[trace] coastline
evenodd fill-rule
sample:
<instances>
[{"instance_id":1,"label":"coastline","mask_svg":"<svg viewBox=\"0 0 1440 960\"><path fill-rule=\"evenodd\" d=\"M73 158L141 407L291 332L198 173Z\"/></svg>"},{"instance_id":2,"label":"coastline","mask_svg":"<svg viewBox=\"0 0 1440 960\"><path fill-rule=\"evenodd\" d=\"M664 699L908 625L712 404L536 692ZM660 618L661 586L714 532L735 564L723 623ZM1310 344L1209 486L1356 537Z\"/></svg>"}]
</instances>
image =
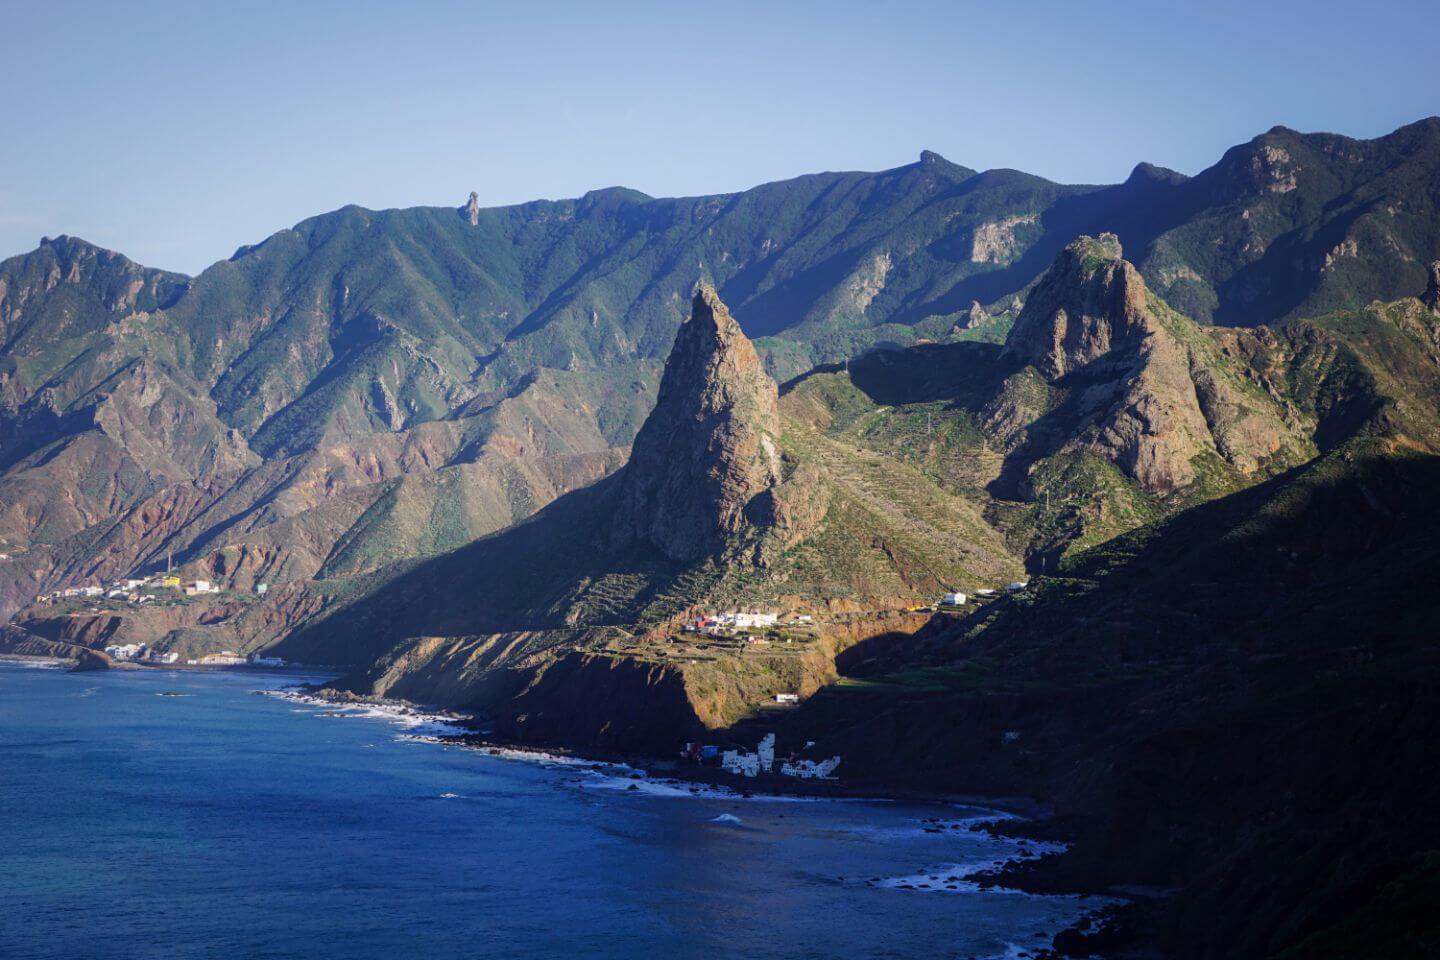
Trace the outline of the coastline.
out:
<instances>
[{"instance_id":1,"label":"coastline","mask_svg":"<svg viewBox=\"0 0 1440 960\"><path fill-rule=\"evenodd\" d=\"M583 750L563 745L504 741L482 731L480 721L472 715L429 707L400 699L362 695L311 684L256 692L332 711L336 714L386 719L422 731L401 734L404 739L471 750L500 759L568 767L611 781L604 788L661 796L742 801L810 801L896 803L970 808L980 815L925 818L921 829L936 834L962 829L1017 842L1017 855L975 865L959 875L959 881L977 888L1009 891L1029 895L1063 895L1104 899L1073 924L1056 931L1053 946L1031 952L1033 960L1054 960L1068 956L1084 956L1128 942L1130 908L1145 899L1122 891L1056 883L1046 877L1046 860L1065 855L1069 845L1050 828L1048 806L1029 798L1010 798L810 781L773 774L752 778L665 758L610 751Z\"/></svg>"},{"instance_id":2,"label":"coastline","mask_svg":"<svg viewBox=\"0 0 1440 960\"><path fill-rule=\"evenodd\" d=\"M1033 876L1051 857L1064 854L1064 847L1045 826L1042 806L1024 798L1000 798L950 793L805 781L777 775L752 779L664 758L571 748L563 745L505 742L487 734L476 717L455 711L430 709L404 700L360 695L329 689L311 673L308 682L279 673L220 668L198 672L265 677L270 683L251 690L252 695L267 696L315 708L317 715L377 719L401 727L397 739L477 751L490 757L568 768L567 785L582 790L725 802L866 802L958 807L953 813L916 811L916 829L939 838L954 831L969 831L1001 841L996 858L959 864L936 865L911 876L892 876L871 884L908 891L942 893L985 889L1043 896L1103 897L1070 925L1054 930L1054 947L1032 949L1030 956L1042 960L1080 954L1060 949L1062 944L1078 945L1077 950L1112 941L1117 927L1111 917L1126 906L1115 891L1046 885ZM28 656L0 656L0 665L8 662L19 668L65 670L68 660Z\"/></svg>"},{"instance_id":3,"label":"coastline","mask_svg":"<svg viewBox=\"0 0 1440 960\"><path fill-rule=\"evenodd\" d=\"M617 751L575 748L565 744L513 741L493 736L474 715L427 706L400 699L357 694L304 683L291 689L263 692L319 706L359 709L367 707L390 712L397 719L409 717L417 723L435 723L453 726L453 731L428 734L430 740L503 757L618 767L637 772L657 782L669 781L725 790L742 797L765 796L784 798L859 800L966 806L996 811L994 822L1041 822L1049 815L1049 806L1026 797L997 797L875 785L857 785L770 774L751 778L725 772L718 767L687 764L675 759Z\"/></svg>"},{"instance_id":4,"label":"coastline","mask_svg":"<svg viewBox=\"0 0 1440 960\"><path fill-rule=\"evenodd\" d=\"M0 653L0 664L8 663L17 666L39 669L54 669L61 670L72 669L77 661L67 658L13 653Z\"/></svg>"}]
</instances>

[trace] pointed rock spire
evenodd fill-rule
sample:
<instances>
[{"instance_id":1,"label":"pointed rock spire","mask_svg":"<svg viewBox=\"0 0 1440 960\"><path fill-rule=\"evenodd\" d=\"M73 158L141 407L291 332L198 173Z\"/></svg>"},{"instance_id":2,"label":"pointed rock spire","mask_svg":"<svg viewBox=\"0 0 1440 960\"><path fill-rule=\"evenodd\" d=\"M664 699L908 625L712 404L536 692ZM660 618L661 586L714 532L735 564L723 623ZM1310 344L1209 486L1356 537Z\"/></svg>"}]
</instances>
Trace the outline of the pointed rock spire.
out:
<instances>
[{"instance_id":1,"label":"pointed rock spire","mask_svg":"<svg viewBox=\"0 0 1440 960\"><path fill-rule=\"evenodd\" d=\"M622 479L613 540L618 546L646 540L674 561L691 561L722 549L749 526L766 527L778 521L773 489L782 481L783 465L778 443L780 432L777 385L765 372L756 351L711 285L702 282L694 296L690 318L681 326L664 371L655 408L638 433Z\"/></svg>"},{"instance_id":2,"label":"pointed rock spire","mask_svg":"<svg viewBox=\"0 0 1440 960\"><path fill-rule=\"evenodd\" d=\"M1422 303L1434 313L1440 314L1440 260L1431 262L1426 290L1421 297Z\"/></svg>"}]
</instances>

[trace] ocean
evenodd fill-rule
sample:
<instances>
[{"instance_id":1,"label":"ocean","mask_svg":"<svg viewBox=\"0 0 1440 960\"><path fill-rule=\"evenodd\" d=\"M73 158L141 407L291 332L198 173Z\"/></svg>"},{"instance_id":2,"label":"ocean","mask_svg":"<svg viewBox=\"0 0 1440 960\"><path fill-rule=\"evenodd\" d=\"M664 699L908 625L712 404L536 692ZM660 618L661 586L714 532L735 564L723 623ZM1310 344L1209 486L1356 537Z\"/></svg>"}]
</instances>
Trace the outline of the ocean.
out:
<instances>
[{"instance_id":1,"label":"ocean","mask_svg":"<svg viewBox=\"0 0 1440 960\"><path fill-rule=\"evenodd\" d=\"M10 960L100 958L304 958L707 958L918 958L1026 956L1098 902L982 889L950 879L967 868L1015 855L1018 844L966 828L984 809L889 802L750 798L692 793L688 787L640 780L623 768L498 756L426 740L430 728L374 711L335 711L277 696L259 696L309 678L254 671L73 673L0 662L0 956Z\"/></svg>"}]
</instances>

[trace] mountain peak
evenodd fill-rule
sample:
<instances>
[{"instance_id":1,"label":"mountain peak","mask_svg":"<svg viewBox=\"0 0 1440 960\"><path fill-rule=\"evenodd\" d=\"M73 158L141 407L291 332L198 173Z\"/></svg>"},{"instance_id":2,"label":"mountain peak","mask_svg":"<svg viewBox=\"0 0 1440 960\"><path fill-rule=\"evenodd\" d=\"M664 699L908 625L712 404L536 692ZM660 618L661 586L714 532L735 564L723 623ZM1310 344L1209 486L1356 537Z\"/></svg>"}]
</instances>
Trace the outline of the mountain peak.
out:
<instances>
[{"instance_id":1,"label":"mountain peak","mask_svg":"<svg viewBox=\"0 0 1440 960\"><path fill-rule=\"evenodd\" d=\"M1094 236L1079 236L1064 248L1030 294L1006 342L1006 353L1034 366L1047 376L1055 379L1109 352L1118 342L1142 336L1154 324L1145 309L1147 292L1142 277L1124 257L1119 238L1110 232Z\"/></svg>"},{"instance_id":2,"label":"mountain peak","mask_svg":"<svg viewBox=\"0 0 1440 960\"><path fill-rule=\"evenodd\" d=\"M1033 289L1007 340L1005 351L1053 381L1082 370L1070 414L1079 431L1066 449L1098 454L1112 462L1149 492L1166 494L1195 480L1194 460L1201 453L1216 454L1244 473L1251 473L1285 446L1289 432L1276 406L1248 395L1220 354L1185 332L1194 326L1150 294L1141 275L1124 257L1120 242L1112 233L1080 237L1068 244Z\"/></svg>"},{"instance_id":3,"label":"mountain peak","mask_svg":"<svg viewBox=\"0 0 1440 960\"><path fill-rule=\"evenodd\" d=\"M79 237L62 234L54 237L44 236L34 251L0 262L0 323L7 317L6 303L10 308L9 322L16 322L27 301L32 301L31 311L40 311L43 296L60 287L81 294L92 306L104 312L127 312L133 310L152 310L169 305L184 292L191 280L183 275L142 266L119 253L96 245ZM79 315L71 308L60 318L46 322L66 324L77 321Z\"/></svg>"},{"instance_id":4,"label":"mountain peak","mask_svg":"<svg viewBox=\"0 0 1440 960\"><path fill-rule=\"evenodd\" d=\"M1186 175L1171 169L1147 162L1140 162L1133 169L1126 181L1130 185L1145 184L1156 184L1173 185L1182 183L1189 179Z\"/></svg>"},{"instance_id":5,"label":"mountain peak","mask_svg":"<svg viewBox=\"0 0 1440 960\"><path fill-rule=\"evenodd\" d=\"M613 542L621 546L638 541L648 542L674 561L692 561L721 550L750 527L768 527L777 521L772 491L781 482L783 466L778 444L780 432L777 384L765 373L756 351L711 285L702 281L695 291L690 318L681 325L663 374L656 406L638 433L621 482L620 504L615 517Z\"/></svg>"}]
</instances>

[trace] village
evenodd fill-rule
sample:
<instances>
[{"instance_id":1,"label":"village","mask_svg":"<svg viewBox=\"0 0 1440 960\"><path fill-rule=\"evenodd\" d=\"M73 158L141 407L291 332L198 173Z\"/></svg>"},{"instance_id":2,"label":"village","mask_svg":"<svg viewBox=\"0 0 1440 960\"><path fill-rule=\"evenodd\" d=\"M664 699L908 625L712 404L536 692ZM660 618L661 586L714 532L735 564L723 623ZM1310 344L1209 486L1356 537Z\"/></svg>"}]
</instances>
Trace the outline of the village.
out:
<instances>
[{"instance_id":1,"label":"village","mask_svg":"<svg viewBox=\"0 0 1440 960\"><path fill-rule=\"evenodd\" d=\"M786 615L752 610L703 614L683 621L679 634L667 637L666 644L679 647L679 654L690 662L719 655L744 656L748 652L778 654L818 641L820 628L814 614L791 613ZM755 750L729 749L696 741L687 742L680 751L681 760L689 764L718 767L729 774L752 779L771 774L807 780L834 781L842 759L839 755L821 758L801 756L816 745L808 740L800 750L778 759L776 755L776 735L768 732L759 742ZM1013 581L1004 588L976 588L971 596L959 591L947 591L934 604L913 606L900 611L875 611L848 615L854 617L961 612L968 606L977 608L993 601L1003 594L1019 594L1027 589L1029 581ZM799 705L801 698L797 691L774 692L770 709L782 709Z\"/></svg>"},{"instance_id":2,"label":"village","mask_svg":"<svg viewBox=\"0 0 1440 960\"><path fill-rule=\"evenodd\" d=\"M179 652L163 651L141 642L109 645L103 648L105 654L117 661L159 666L174 665L181 663ZM228 650L185 659L183 664L191 666L244 666L283 667L288 663L282 658L257 654L246 656Z\"/></svg>"},{"instance_id":3,"label":"village","mask_svg":"<svg viewBox=\"0 0 1440 960\"><path fill-rule=\"evenodd\" d=\"M680 753L682 760L699 765L716 764L727 773L752 779L771 773L806 780L836 780L835 771L843 759L837 755L822 759L803 758L798 755L815 747L814 741L807 741L801 750L781 759L777 770L776 763L776 735L772 732L765 735L759 742L754 752L737 749L722 750L714 745L707 745L692 741L685 744Z\"/></svg>"},{"instance_id":4,"label":"village","mask_svg":"<svg viewBox=\"0 0 1440 960\"><path fill-rule=\"evenodd\" d=\"M778 648L805 644L819 638L816 615L807 613L783 614L751 610L718 612L698 615L682 622L678 633L671 633L666 639L667 644L678 649L678 653L697 655L743 652L747 649L781 652ZM824 619L839 622L849 619L865 619L897 614L959 612L967 606L978 606L992 601L1002 594L997 588L977 588L971 596L959 591L948 591L932 604L912 606L897 610L862 611L828 616ZM1004 593L1017 594L1028 588L1028 581L1013 581L1004 588ZM796 702L788 699L779 699L788 695L778 694L778 703Z\"/></svg>"},{"instance_id":5,"label":"village","mask_svg":"<svg viewBox=\"0 0 1440 960\"><path fill-rule=\"evenodd\" d=\"M124 577L107 584L91 583L65 587L37 596L36 605L66 605L71 617L115 608L122 604L131 608L189 603L196 598L226 596L244 600L244 596L206 579L184 579L168 571L146 577ZM120 663L151 666L239 666L284 667L287 663L283 658L253 654L248 656L227 650L182 659L180 653L137 642L111 644L101 648L108 657ZM260 583L248 597L261 598L268 593L268 584Z\"/></svg>"},{"instance_id":6,"label":"village","mask_svg":"<svg viewBox=\"0 0 1440 960\"><path fill-rule=\"evenodd\" d=\"M183 580L169 572L148 577L128 577L119 579L107 585L93 583L66 587L35 596L35 604L53 604L68 600L96 600L119 601L135 606L201 596L220 594L223 588L218 584L204 579ZM257 584L253 593L257 596L264 596L268 590L268 584Z\"/></svg>"},{"instance_id":7,"label":"village","mask_svg":"<svg viewBox=\"0 0 1440 960\"><path fill-rule=\"evenodd\" d=\"M753 609L711 612L690 617L664 635L662 645L647 651L655 657L695 662L755 654L776 655L799 654L820 640L821 627L816 614L795 612L785 613ZM207 579L183 579L169 571L145 577L124 577L107 584L91 583L65 587L36 597L36 604L51 605L80 600L93 613L112 603L136 607L188 602L191 598L224 595L242 596ZM996 588L976 588L971 596L959 591L947 591L934 603L891 610L859 611L821 616L821 621L836 624L887 616L959 612L995 600L1003 591ZM746 770L770 771L774 763L773 751L768 756L762 744L761 750L724 759L718 749L696 744L695 761L714 760L728 770L747 775ZM180 654L137 643L107 645L103 651L115 661L159 666L180 664ZM186 666L285 666L284 659L256 655L246 656L227 650L184 659ZM780 774L805 778L828 777L839 762L838 756L833 763L798 759L781 763ZM774 691L770 709L782 709L800 704L799 691ZM611 643L620 652L632 653L642 642L638 636L621 631L625 638ZM1025 591L1029 583L1015 580L1002 589L1005 594ZM268 583L259 583L248 597L259 598L268 594Z\"/></svg>"}]
</instances>

